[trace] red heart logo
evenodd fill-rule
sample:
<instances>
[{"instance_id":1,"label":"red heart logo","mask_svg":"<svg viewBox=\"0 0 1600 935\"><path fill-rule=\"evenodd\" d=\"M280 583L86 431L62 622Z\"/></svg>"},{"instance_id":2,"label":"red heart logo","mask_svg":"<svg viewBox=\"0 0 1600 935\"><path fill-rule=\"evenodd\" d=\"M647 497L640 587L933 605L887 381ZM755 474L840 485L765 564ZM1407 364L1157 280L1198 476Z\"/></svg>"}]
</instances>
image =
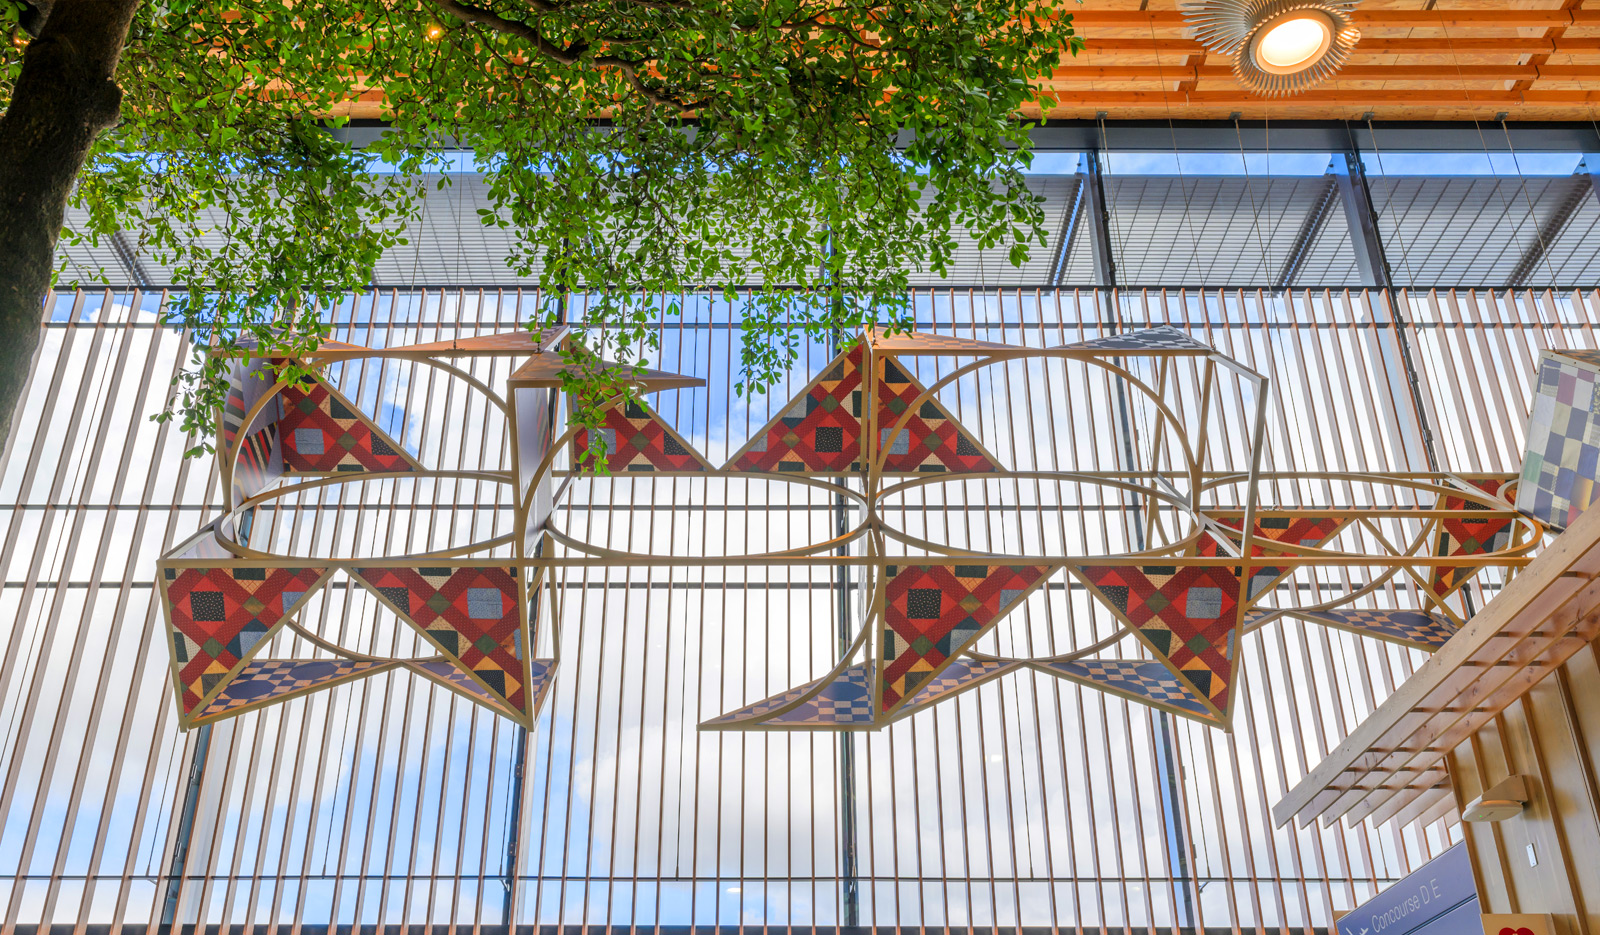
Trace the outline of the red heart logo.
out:
<instances>
[{"instance_id":1,"label":"red heart logo","mask_svg":"<svg viewBox=\"0 0 1600 935\"><path fill-rule=\"evenodd\" d=\"M1536 935L1533 931L1525 927L1520 927L1514 930L1509 927L1503 927L1497 935Z\"/></svg>"}]
</instances>

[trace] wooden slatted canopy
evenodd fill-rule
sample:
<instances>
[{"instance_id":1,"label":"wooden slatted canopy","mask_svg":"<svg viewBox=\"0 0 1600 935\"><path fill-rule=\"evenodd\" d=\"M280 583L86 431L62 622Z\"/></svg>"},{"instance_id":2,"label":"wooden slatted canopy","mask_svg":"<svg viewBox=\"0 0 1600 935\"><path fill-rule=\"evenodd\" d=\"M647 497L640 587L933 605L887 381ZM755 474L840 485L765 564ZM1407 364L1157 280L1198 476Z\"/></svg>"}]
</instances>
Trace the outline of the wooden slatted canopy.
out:
<instances>
[{"instance_id":1,"label":"wooden slatted canopy","mask_svg":"<svg viewBox=\"0 0 1600 935\"><path fill-rule=\"evenodd\" d=\"M1208 54L1185 24L1176 0L1086 0L1072 11L1078 31L1088 44L1084 54L1064 57L1049 85L1058 100L1048 116L1062 118L1150 119L1215 119L1238 114L1246 120L1309 119L1446 120L1479 119L1592 121L1600 117L1600 3L1587 9L1577 0L1366 0L1353 19L1363 35L1343 73L1311 91L1290 97L1269 99L1246 93L1233 77L1228 61ZM382 92L374 88L338 112L356 118L383 118Z\"/></svg>"},{"instance_id":2,"label":"wooden slatted canopy","mask_svg":"<svg viewBox=\"0 0 1600 935\"><path fill-rule=\"evenodd\" d=\"M1309 92L1288 98L1265 99L1246 93L1234 79L1228 60L1207 54L1184 24L1176 0L1149 0L1141 10L1139 0L1086 0L1073 14L1087 51L1063 60L1051 83L1060 100L1051 117L1133 119L1141 118L1212 119L1239 113L1245 119L1361 119L1370 112L1375 120L1492 119L1503 112L1508 120L1593 120L1600 114L1600 6L1586 10L1579 0L1503 0L1493 3L1469 0L1366 0L1354 16L1362 37L1343 73Z\"/></svg>"},{"instance_id":3,"label":"wooden slatted canopy","mask_svg":"<svg viewBox=\"0 0 1600 935\"><path fill-rule=\"evenodd\" d=\"M1272 809L1275 821L1281 825L1295 818L1303 825L1320 818L1324 822L1417 818L1453 802L1443 760L1452 750L1600 635L1600 510L1591 510L1580 517L1384 702Z\"/></svg>"}]
</instances>

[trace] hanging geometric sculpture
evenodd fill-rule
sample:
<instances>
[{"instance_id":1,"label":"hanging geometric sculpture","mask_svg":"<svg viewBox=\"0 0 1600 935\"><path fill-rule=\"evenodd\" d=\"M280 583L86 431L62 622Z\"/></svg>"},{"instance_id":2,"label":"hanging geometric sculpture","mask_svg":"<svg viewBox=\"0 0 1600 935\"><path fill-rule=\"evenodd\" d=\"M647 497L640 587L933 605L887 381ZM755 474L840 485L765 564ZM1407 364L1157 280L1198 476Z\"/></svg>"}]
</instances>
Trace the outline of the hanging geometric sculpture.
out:
<instances>
[{"instance_id":1,"label":"hanging geometric sculpture","mask_svg":"<svg viewBox=\"0 0 1600 935\"><path fill-rule=\"evenodd\" d=\"M1361 36L1350 18L1357 5L1356 0L1189 0L1181 8L1196 37L1210 52L1231 58L1236 79L1251 92L1270 97L1299 93L1327 79L1342 68Z\"/></svg>"},{"instance_id":2,"label":"hanging geometric sculpture","mask_svg":"<svg viewBox=\"0 0 1600 935\"><path fill-rule=\"evenodd\" d=\"M1177 328L1162 325L1050 348L1032 348L942 334L866 332L829 363L719 470L641 396L705 384L692 376L601 363L633 384L599 409L597 428L559 424L571 339L564 330L537 340L526 330L378 350L329 341L300 361L310 368L365 358L413 361L462 378L504 415L510 464L474 472L430 469L317 372L298 384L279 384L276 359L234 360L216 444L228 509L164 555L157 566L180 723L187 729L381 673L406 673L524 726L533 726L558 670L560 612L554 570L569 564L735 567L755 563L860 571L854 639L821 676L702 723L706 730L877 730L979 689L1001 690L1024 670L1228 730L1239 697L1243 637L1284 616L1428 651L1441 647L1459 627L1447 600L1478 568L1524 563L1552 521L1567 521L1588 502L1595 476L1600 362L1573 351L1545 359L1530 432L1530 458L1517 494L1537 515L1518 515L1506 502L1508 476L1296 474L1298 481L1397 485L1424 495L1388 512L1369 506L1257 502L1268 381ZM610 474L748 478L820 488L860 519L813 544L747 555L634 553L584 541L555 523L559 476L609 483L582 459L593 441L605 450ZM1008 471L938 395L983 366L1029 360L1076 362L1147 406L1140 428L1167 454L1147 471ZM467 481L509 488L513 531L432 552L313 558L253 546L257 511L286 494L364 477ZM1127 521L1129 552L1084 555L1065 545L940 545L904 497L937 486L999 483L1101 488L1111 494L1093 505ZM369 593L400 632L413 631L431 655L391 658L341 644L322 618L340 602L322 601L315 621L306 612L315 593L337 580ZM1087 608L1098 629L1082 649L1036 656L1000 656L986 647L1032 644L1015 636ZM1315 603L1301 602L1302 568L1335 562L1374 568L1371 585ZM1380 515L1422 529L1413 548L1342 551L1343 531ZM1427 610L1378 609L1353 602L1404 572L1417 577ZM515 358L502 395L444 359ZM1252 423L1218 427L1203 400L1220 398L1226 373L1231 397L1255 401ZM1251 467L1233 471L1208 467L1207 442L1228 433ZM275 658L264 650L289 632L317 647L315 658ZM1039 498L1027 507L1064 529L1072 505ZM1084 419L1126 418L1126 409L1083 404ZM928 383L917 359L946 363L958 364ZM1269 17L1294 11L1259 3L1253 10ZM970 508L982 524L987 503Z\"/></svg>"},{"instance_id":3,"label":"hanging geometric sculpture","mask_svg":"<svg viewBox=\"0 0 1600 935\"><path fill-rule=\"evenodd\" d=\"M181 725L187 729L388 671L407 671L525 726L532 726L551 683L557 658L535 658L541 614L553 618L557 606L543 570L519 561L543 549L541 517L527 537L516 536L511 559L499 562L460 557L493 545L412 555L410 564L357 558L327 559L262 552L249 546L255 509L284 494L332 479L359 480L362 475L403 473L425 480L466 476L493 480L490 474L429 470L316 372L299 384L279 384L276 359L248 358L232 365L230 388L218 425L218 463L233 495L229 511L168 552L158 563ZM316 634L297 620L313 593L341 576L367 590L439 653L419 658L380 658L337 645L329 633ZM526 331L382 351L329 341L305 358L313 364L375 356L430 362L448 356L524 356L545 349L529 343ZM529 404L526 419L509 419L513 445L533 467L551 446L550 427ZM286 627L329 653L313 658L254 658ZM537 512L536 485L523 484L527 497L517 515L523 524ZM516 426L539 437L519 439ZM319 480L287 482L305 474Z\"/></svg>"}]
</instances>

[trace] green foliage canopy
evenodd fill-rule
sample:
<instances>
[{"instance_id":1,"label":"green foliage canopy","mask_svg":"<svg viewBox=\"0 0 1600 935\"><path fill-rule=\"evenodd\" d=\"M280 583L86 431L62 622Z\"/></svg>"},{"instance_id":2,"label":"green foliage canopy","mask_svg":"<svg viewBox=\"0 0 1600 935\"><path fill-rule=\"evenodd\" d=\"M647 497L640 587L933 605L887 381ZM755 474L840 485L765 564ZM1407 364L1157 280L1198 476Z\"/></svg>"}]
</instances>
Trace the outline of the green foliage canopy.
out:
<instances>
[{"instance_id":1,"label":"green foliage canopy","mask_svg":"<svg viewBox=\"0 0 1600 935\"><path fill-rule=\"evenodd\" d=\"M95 244L123 230L188 289L170 306L170 319L225 356L251 340L288 356L316 345L328 332L320 310L371 284L375 265L419 213L427 185L449 183L439 166L441 147L470 149L492 204L480 220L515 233L510 263L552 297L582 291L599 297L586 314L593 351L575 345L568 389L584 400L624 391L629 368L606 368L599 353L633 365L654 348L663 304L688 289L756 286L746 305L740 389L760 390L792 364L801 336L849 332L866 322L905 326L908 270L946 271L963 229L983 247L1007 246L1014 264L1044 240L1042 208L1023 180L1030 158L1024 109L1049 106L1041 87L1064 51L1078 51L1069 17L1050 0L409 0L151 0L140 7L120 64L124 122L99 138L73 196L90 220L67 236ZM203 439L224 392L225 360L197 353L167 414ZM7 102L25 43L13 0L0 0L13 41L0 52L0 103ZM377 143L360 150L330 132L365 107L390 127ZM528 327L549 328L561 310L552 300ZM580 407L576 420L594 426L599 415Z\"/></svg>"}]
</instances>

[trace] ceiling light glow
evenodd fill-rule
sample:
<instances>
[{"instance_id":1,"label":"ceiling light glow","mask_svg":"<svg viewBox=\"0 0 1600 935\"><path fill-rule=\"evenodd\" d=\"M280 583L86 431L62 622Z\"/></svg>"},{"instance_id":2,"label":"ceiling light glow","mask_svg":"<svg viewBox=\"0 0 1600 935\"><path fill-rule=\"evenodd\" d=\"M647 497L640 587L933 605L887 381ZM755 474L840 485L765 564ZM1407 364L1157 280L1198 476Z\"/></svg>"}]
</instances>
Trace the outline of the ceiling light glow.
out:
<instances>
[{"instance_id":1,"label":"ceiling light glow","mask_svg":"<svg viewBox=\"0 0 1600 935\"><path fill-rule=\"evenodd\" d=\"M1244 87L1265 97L1298 93L1334 75L1344 64L1360 36L1350 20L1357 0L1194 0L1183 7L1186 20L1209 51L1232 58L1234 73Z\"/></svg>"},{"instance_id":2,"label":"ceiling light glow","mask_svg":"<svg viewBox=\"0 0 1600 935\"><path fill-rule=\"evenodd\" d=\"M1301 11L1281 18L1263 28L1261 37L1254 47L1255 58L1266 69L1280 69L1285 72L1300 70L1325 53L1333 38L1332 24L1327 16L1317 11Z\"/></svg>"}]
</instances>

